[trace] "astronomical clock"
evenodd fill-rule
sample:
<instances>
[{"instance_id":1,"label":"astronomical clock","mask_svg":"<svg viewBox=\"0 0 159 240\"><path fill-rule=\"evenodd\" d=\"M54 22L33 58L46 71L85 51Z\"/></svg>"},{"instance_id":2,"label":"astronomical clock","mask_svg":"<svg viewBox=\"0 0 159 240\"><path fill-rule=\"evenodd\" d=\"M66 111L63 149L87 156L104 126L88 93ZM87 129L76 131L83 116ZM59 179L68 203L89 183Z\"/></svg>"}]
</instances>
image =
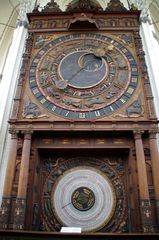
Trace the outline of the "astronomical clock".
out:
<instances>
[{"instance_id":1,"label":"astronomical clock","mask_svg":"<svg viewBox=\"0 0 159 240\"><path fill-rule=\"evenodd\" d=\"M131 35L112 36L115 34L96 33L81 33L59 34L55 34L52 41L52 36L50 36L51 41L47 41L44 47L41 48L35 55L31 63L29 71L29 87L37 102L39 102L41 107L47 110L49 114L52 114L63 118L77 120L93 120L110 116L115 113L130 101L138 86L138 70L137 61L134 55L129 49L124 42L118 40L121 37L123 41L131 41ZM43 38L49 38L49 37L44 35ZM39 41L39 36L36 40Z\"/></svg>"},{"instance_id":2,"label":"astronomical clock","mask_svg":"<svg viewBox=\"0 0 159 240\"><path fill-rule=\"evenodd\" d=\"M158 189L154 183L158 177L158 170L156 149L155 134L157 130L157 121L155 113L152 94L139 33L139 20L140 12L132 5L128 11L120 1L110 1L106 9L102 9L95 1L88 1L74 1L68 5L66 11L62 12L55 1L50 1L40 12L37 6L32 13L28 14L29 24L29 32L16 94L14 102L13 112L10 122L10 131L12 135L14 146L11 151L12 161L14 155L13 178L10 187L5 187L8 201L14 196L11 206L11 217L7 219L7 210L2 221L16 229L34 230L48 232L59 232L62 227L80 227L83 233L101 232L106 233L113 233L154 232L153 228L159 215L159 199L157 199ZM4 198L4 207L8 204Z\"/></svg>"}]
</instances>

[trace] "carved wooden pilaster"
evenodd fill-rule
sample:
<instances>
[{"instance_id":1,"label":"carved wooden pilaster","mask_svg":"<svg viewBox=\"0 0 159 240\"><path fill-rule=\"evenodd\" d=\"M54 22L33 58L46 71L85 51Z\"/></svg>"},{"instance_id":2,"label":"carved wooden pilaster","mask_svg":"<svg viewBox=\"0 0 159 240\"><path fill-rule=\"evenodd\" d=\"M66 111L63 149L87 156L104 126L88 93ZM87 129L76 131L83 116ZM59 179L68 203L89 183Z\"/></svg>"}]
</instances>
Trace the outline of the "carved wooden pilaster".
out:
<instances>
[{"instance_id":1,"label":"carved wooden pilaster","mask_svg":"<svg viewBox=\"0 0 159 240\"><path fill-rule=\"evenodd\" d=\"M134 131L135 144L136 152L137 167L138 175L139 190L140 202L140 208L142 224L142 228L143 232L151 232L153 231L152 222L152 213L150 201L149 197L149 193L147 176L145 159L144 152L143 144L142 139L142 133L144 132L138 131Z\"/></svg>"},{"instance_id":2,"label":"carved wooden pilaster","mask_svg":"<svg viewBox=\"0 0 159 240\"><path fill-rule=\"evenodd\" d=\"M2 200L2 202L0 210L0 229L6 229L8 228L9 220L10 213L11 209L11 197L3 197Z\"/></svg>"},{"instance_id":3,"label":"carved wooden pilaster","mask_svg":"<svg viewBox=\"0 0 159 240\"><path fill-rule=\"evenodd\" d=\"M141 217L143 229L143 232L153 232L152 219L152 212L150 200L146 199L145 200L143 199L141 200L140 201Z\"/></svg>"},{"instance_id":4,"label":"carved wooden pilaster","mask_svg":"<svg viewBox=\"0 0 159 240\"><path fill-rule=\"evenodd\" d=\"M152 91L149 79L148 74L147 68L145 60L145 53L143 49L142 43L140 35L138 31L135 31L134 34L134 38L137 51L137 54L140 61L140 68L142 81L144 82L145 93L146 97L147 104L147 108L150 120L151 119L156 119L156 114L153 99Z\"/></svg>"},{"instance_id":5,"label":"carved wooden pilaster","mask_svg":"<svg viewBox=\"0 0 159 240\"><path fill-rule=\"evenodd\" d=\"M14 223L13 225L14 229L24 229L25 214L26 204L26 197L28 180L29 168L30 153L31 147L31 138L32 132L30 131L25 131L24 134L24 141L23 146L21 163L20 170L19 180L18 187L18 191L17 196L15 209L14 216Z\"/></svg>"},{"instance_id":6,"label":"carved wooden pilaster","mask_svg":"<svg viewBox=\"0 0 159 240\"><path fill-rule=\"evenodd\" d=\"M18 135L17 137L18 132L14 130L10 130L11 136L11 143L9 155L5 181L3 195L2 199L2 203L0 211L0 229L4 229L8 228L10 215L11 207L11 202L12 204L11 197L12 189L14 177L15 172L16 160L17 153Z\"/></svg>"},{"instance_id":7,"label":"carved wooden pilaster","mask_svg":"<svg viewBox=\"0 0 159 240\"><path fill-rule=\"evenodd\" d=\"M156 137L157 131L149 131L150 150L151 158L152 168L153 180L155 196L156 206L156 211L158 222L159 224L159 154L157 144L157 135Z\"/></svg>"},{"instance_id":8,"label":"carved wooden pilaster","mask_svg":"<svg viewBox=\"0 0 159 240\"><path fill-rule=\"evenodd\" d=\"M24 228L25 210L26 212L26 198L17 198L16 201L16 206L14 212L14 223L13 228L19 230L23 230Z\"/></svg>"},{"instance_id":9,"label":"carved wooden pilaster","mask_svg":"<svg viewBox=\"0 0 159 240\"><path fill-rule=\"evenodd\" d=\"M159 224L159 200L157 198L155 202L156 202L156 208L157 220Z\"/></svg>"},{"instance_id":10,"label":"carved wooden pilaster","mask_svg":"<svg viewBox=\"0 0 159 240\"><path fill-rule=\"evenodd\" d=\"M29 33L29 35L26 41L26 49L24 54L23 55L23 59L19 77L18 84L16 92L16 95L14 99L14 104L12 114L12 119L17 119L18 117L18 113L20 104L21 96L22 92L23 84L24 83L26 74L29 61L33 44L33 33Z\"/></svg>"}]
</instances>

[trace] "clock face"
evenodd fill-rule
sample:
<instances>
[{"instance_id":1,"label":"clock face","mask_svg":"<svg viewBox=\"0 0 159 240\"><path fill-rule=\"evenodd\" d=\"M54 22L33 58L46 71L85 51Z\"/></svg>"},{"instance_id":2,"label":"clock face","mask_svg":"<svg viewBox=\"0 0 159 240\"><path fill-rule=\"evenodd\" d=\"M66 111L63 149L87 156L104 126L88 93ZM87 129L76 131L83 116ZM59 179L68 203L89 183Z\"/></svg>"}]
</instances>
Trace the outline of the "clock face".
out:
<instances>
[{"instance_id":1,"label":"clock face","mask_svg":"<svg viewBox=\"0 0 159 240\"><path fill-rule=\"evenodd\" d=\"M36 99L51 113L61 117L77 120L90 120L111 115L128 102L132 95L133 95L138 83L138 73L137 64L132 54L124 45L112 38L99 34L83 34L72 34L62 36L52 41L43 47L36 55L31 64L29 75L29 81L31 90Z\"/></svg>"},{"instance_id":2,"label":"clock face","mask_svg":"<svg viewBox=\"0 0 159 240\"><path fill-rule=\"evenodd\" d=\"M53 190L52 197L52 204L55 214L59 220L63 225L75 227L81 227L83 231L91 231L98 230L108 222L114 213L116 200L113 188L108 178L99 171L94 168L88 167L78 167L70 170L65 173L59 180Z\"/></svg>"},{"instance_id":3,"label":"clock face","mask_svg":"<svg viewBox=\"0 0 159 240\"><path fill-rule=\"evenodd\" d=\"M114 169L107 161L108 160L89 158L77 157L78 158L58 159L56 164L48 160L46 164L47 174L42 174L43 184L41 194L41 205L43 220L48 231L60 231L62 226L73 227L78 227L82 228L82 232L96 232L94 231L113 232L118 231L125 221L127 216L126 211L126 200L125 189L121 178L117 171L118 163Z\"/></svg>"}]
</instances>

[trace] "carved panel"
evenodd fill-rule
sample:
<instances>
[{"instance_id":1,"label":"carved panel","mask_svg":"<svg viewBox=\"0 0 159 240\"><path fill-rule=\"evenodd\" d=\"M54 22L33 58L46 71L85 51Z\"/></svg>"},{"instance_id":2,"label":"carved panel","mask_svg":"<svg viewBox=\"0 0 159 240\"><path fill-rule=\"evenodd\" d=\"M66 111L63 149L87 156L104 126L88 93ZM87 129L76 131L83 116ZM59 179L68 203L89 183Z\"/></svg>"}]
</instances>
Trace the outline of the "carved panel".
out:
<instances>
[{"instance_id":1,"label":"carved panel","mask_svg":"<svg viewBox=\"0 0 159 240\"><path fill-rule=\"evenodd\" d=\"M140 205L141 210L141 214L143 226L143 231L146 232L153 232L152 221L152 210L150 205L151 205L149 201L147 200L141 200Z\"/></svg>"},{"instance_id":2,"label":"carved panel","mask_svg":"<svg viewBox=\"0 0 159 240\"><path fill-rule=\"evenodd\" d=\"M14 221L13 228L19 230L25 229L24 228L25 215L26 203L26 199L24 198L17 198L16 200L14 212Z\"/></svg>"},{"instance_id":3,"label":"carved panel","mask_svg":"<svg viewBox=\"0 0 159 240\"><path fill-rule=\"evenodd\" d=\"M112 16L114 17L106 16L108 17L102 16L99 19L99 17L95 15L91 17L92 22L96 22L95 23L98 27L99 30L110 30L113 28L118 28L120 29L124 27L125 29L129 30L130 28L133 29L138 27L138 22L136 18L137 17L129 16L128 18L126 17L120 17ZM68 30L69 27L72 21L72 20L69 15L67 19L64 15L63 18L61 15L61 18L52 18L45 20L42 18L38 20L32 20L31 24L30 25L30 31L35 31L33 30L39 31L37 30L41 31L41 29L46 30L47 28L48 32L50 30L56 31L63 30ZM89 20L89 14L81 15L77 14L72 16L74 22L75 21L81 21L82 22L85 18L85 20Z\"/></svg>"},{"instance_id":4,"label":"carved panel","mask_svg":"<svg viewBox=\"0 0 159 240\"><path fill-rule=\"evenodd\" d=\"M11 208L11 198L3 197L2 200L2 202L0 210L0 229L7 229L9 225L9 219Z\"/></svg>"}]
</instances>

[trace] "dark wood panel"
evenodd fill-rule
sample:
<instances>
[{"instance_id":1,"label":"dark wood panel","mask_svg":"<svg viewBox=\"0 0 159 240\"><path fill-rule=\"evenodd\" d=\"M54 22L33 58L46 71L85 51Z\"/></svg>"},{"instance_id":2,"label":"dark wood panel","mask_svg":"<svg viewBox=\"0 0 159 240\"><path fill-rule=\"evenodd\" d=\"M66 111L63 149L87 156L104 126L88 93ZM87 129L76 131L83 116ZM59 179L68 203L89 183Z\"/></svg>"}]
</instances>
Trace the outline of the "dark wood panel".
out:
<instances>
[{"instance_id":1,"label":"dark wood panel","mask_svg":"<svg viewBox=\"0 0 159 240\"><path fill-rule=\"evenodd\" d=\"M151 234L142 234L138 233L130 234L69 234L59 233L35 232L29 231L31 232L25 231L0 231L0 239L5 240L38 240L42 239L53 240L61 239L60 240L80 239L79 240L89 239L94 240L103 239L116 240L114 239L120 240L141 239L150 239L150 240L159 238L159 233Z\"/></svg>"}]
</instances>

